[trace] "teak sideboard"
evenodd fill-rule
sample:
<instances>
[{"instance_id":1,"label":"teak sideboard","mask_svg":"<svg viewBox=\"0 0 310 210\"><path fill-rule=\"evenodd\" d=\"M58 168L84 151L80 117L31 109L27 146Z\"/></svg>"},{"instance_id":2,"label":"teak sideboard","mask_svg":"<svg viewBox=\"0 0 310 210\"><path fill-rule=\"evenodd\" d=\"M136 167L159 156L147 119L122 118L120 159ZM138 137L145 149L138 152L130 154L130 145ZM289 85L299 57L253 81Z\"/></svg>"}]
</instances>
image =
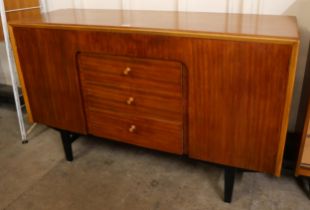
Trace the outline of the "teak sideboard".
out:
<instances>
[{"instance_id":1,"label":"teak sideboard","mask_svg":"<svg viewBox=\"0 0 310 210\"><path fill-rule=\"evenodd\" d=\"M10 35L30 121L44 124L60 130L67 159L72 160L71 143L80 135L93 135L157 150L181 155L185 154L192 158L218 164L225 166L225 201L230 202L233 188L235 169L241 169L268 173L279 176L281 171L282 159L288 123L299 45L299 34L295 17L181 12L100 10L60 10L10 23Z\"/></svg>"}]
</instances>

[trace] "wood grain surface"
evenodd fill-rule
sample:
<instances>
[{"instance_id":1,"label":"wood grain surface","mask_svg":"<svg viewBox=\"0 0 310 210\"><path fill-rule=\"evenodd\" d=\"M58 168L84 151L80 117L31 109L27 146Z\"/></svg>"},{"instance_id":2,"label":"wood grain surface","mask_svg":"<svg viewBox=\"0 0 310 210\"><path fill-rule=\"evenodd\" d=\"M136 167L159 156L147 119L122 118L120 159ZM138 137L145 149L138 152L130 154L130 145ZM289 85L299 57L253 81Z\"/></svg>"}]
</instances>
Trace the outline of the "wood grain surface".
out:
<instances>
[{"instance_id":1,"label":"wood grain surface","mask_svg":"<svg viewBox=\"0 0 310 210\"><path fill-rule=\"evenodd\" d=\"M34 120L52 126L65 129L86 132L77 66L79 54L96 54L144 59L180 62L185 70L184 84L185 94L185 130L181 125L154 121L154 128L145 128L145 137L155 128L162 129L154 136L166 139L163 135L170 125L172 133L167 134L175 143L180 150L178 140L183 132L188 148L189 157L212 162L252 170L280 175L281 165L296 66L297 51L299 42L295 22L291 28L288 23L288 31L270 29L269 35L262 30L256 36L267 36L276 33L275 37L286 37L287 41L279 42L273 38L265 41L253 38L251 42L242 38L234 40L226 39L221 40L220 36L216 39L206 37L189 37L186 33L181 36L171 36L164 33L158 34L145 29L142 33L122 28L122 32L115 30L106 31L95 28L85 30L84 26L75 26L74 30L66 25L52 25L41 23L40 27L35 26L36 22L23 26L22 22L12 25L27 89ZM133 143L138 145L147 139L138 137L136 143L133 137L128 137L124 132L120 139L109 131L120 129L116 122L116 117L113 113L107 121L101 120L102 110L90 110L95 113L91 116L95 121L92 132L98 135ZM174 81L170 73L163 73L160 81L155 83L157 88L147 88L153 91L159 89L158 94L169 93L172 89L160 88L159 84L164 84L163 79ZM117 76L113 75L103 82L109 83L118 82L120 89L127 88L125 78L115 80ZM106 78L98 72L86 75L97 84ZM158 142L150 147L161 148L164 151L177 149ZM125 115L117 117L125 127L132 123ZM142 125L148 121L137 116L137 124ZM147 87L150 83L139 83L139 87ZM109 130L102 129L110 125L114 128ZM67 10L56 14L68 14ZM116 16L111 15L111 24ZM77 24L72 20L68 19L72 25ZM262 27L267 27L269 23L264 23ZM175 88L176 96L179 92ZM96 66L97 61L92 63ZM176 30L181 33L181 29Z\"/></svg>"},{"instance_id":2,"label":"wood grain surface","mask_svg":"<svg viewBox=\"0 0 310 210\"><path fill-rule=\"evenodd\" d=\"M127 58L111 56L85 55L79 55L79 66L82 90L87 109L107 110L115 112L120 112L134 115L138 115L149 118L156 118L179 122L183 122L183 97L182 74L182 67L181 63L145 59ZM124 75L124 71L131 66L128 75Z\"/></svg>"},{"instance_id":3,"label":"wood grain surface","mask_svg":"<svg viewBox=\"0 0 310 210\"><path fill-rule=\"evenodd\" d=\"M307 137L305 141L305 143L303 149L303 154L301 162L301 164L305 165L309 165L309 169L310 167L310 137Z\"/></svg>"},{"instance_id":4,"label":"wood grain surface","mask_svg":"<svg viewBox=\"0 0 310 210\"><path fill-rule=\"evenodd\" d=\"M236 14L220 13L188 12L160 11L137 11L115 10L90 10L67 9L55 11L41 15L36 18L25 18L15 21L10 21L11 25L17 26L46 27L61 28L65 29L86 30L94 29L95 30L118 31L132 31L144 33L156 33L169 35L186 36L199 36L225 39L235 39L240 38L250 40L256 40L289 41L292 39L298 40L299 35L296 18L289 16L263 15Z\"/></svg>"},{"instance_id":5,"label":"wood grain surface","mask_svg":"<svg viewBox=\"0 0 310 210\"><path fill-rule=\"evenodd\" d=\"M38 0L26 0L28 1L22 0L4 0L5 9L6 11L20 9L32 7L36 7L40 6L40 4ZM16 11L12 12L8 12L6 13L7 17L7 21L19 20L31 18L36 17L40 17L40 9L30 9L32 10ZM4 40L2 27L1 18L0 19L0 40Z\"/></svg>"},{"instance_id":6,"label":"wood grain surface","mask_svg":"<svg viewBox=\"0 0 310 210\"><path fill-rule=\"evenodd\" d=\"M4 0L5 9L7 10L20 9L24 8L35 7L40 6L40 4L39 0Z\"/></svg>"},{"instance_id":7,"label":"wood grain surface","mask_svg":"<svg viewBox=\"0 0 310 210\"><path fill-rule=\"evenodd\" d=\"M181 122L177 123L173 122L157 120L153 120L146 118L138 116L130 116L123 114L107 112L103 111L90 111L88 114L88 119L91 123L89 125L89 133L101 137L109 138L115 140L157 150L164 151L171 153L179 154L183 154L183 126ZM131 131L129 130L133 128L134 125L136 127Z\"/></svg>"},{"instance_id":8,"label":"wood grain surface","mask_svg":"<svg viewBox=\"0 0 310 210\"><path fill-rule=\"evenodd\" d=\"M281 138L282 123L284 116L284 108L287 98L289 69L292 47L283 45L262 44L218 41L200 40L194 44L194 54L203 55L198 59L193 61L194 69L201 69L189 73L189 84L190 108L191 112L189 116L190 121L189 125L190 139L189 153L192 157L230 165L240 168L242 162L242 168L254 169L260 171L274 171ZM201 115L202 109L207 114ZM206 71L203 69L211 69Z\"/></svg>"},{"instance_id":9,"label":"wood grain surface","mask_svg":"<svg viewBox=\"0 0 310 210\"><path fill-rule=\"evenodd\" d=\"M24 28L19 28L13 31L14 35L26 90L28 97L30 108L32 112L32 117L34 122L42 123L52 127L59 128L74 132L82 133L86 133L86 129L80 89L77 69L76 58L77 37L74 32L66 31L45 30Z\"/></svg>"},{"instance_id":10,"label":"wood grain surface","mask_svg":"<svg viewBox=\"0 0 310 210\"><path fill-rule=\"evenodd\" d=\"M88 130L90 134L114 139L142 146L172 153L183 154L184 138L183 140L184 123L183 88L182 65L177 62L149 59L140 59L132 57L126 57L97 55L85 54L81 53L78 57L80 76L86 114ZM134 126L135 130L129 133L130 126Z\"/></svg>"},{"instance_id":11,"label":"wood grain surface","mask_svg":"<svg viewBox=\"0 0 310 210\"><path fill-rule=\"evenodd\" d=\"M310 166L306 167L304 167L301 165L300 164L296 170L296 175L302 176L306 176L310 177Z\"/></svg>"}]
</instances>

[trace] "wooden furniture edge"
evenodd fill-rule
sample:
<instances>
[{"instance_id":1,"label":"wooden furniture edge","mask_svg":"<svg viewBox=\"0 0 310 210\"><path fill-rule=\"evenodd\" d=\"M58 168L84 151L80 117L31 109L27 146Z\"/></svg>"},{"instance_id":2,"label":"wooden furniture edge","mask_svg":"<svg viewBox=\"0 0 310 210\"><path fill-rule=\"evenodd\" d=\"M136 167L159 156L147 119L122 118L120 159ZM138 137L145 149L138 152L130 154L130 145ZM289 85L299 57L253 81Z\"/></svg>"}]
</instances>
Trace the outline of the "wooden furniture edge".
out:
<instances>
[{"instance_id":1,"label":"wooden furniture edge","mask_svg":"<svg viewBox=\"0 0 310 210\"><path fill-rule=\"evenodd\" d=\"M284 114L282 122L279 146L279 149L276 155L276 165L274 173L275 176L280 176L282 165L282 159L284 151L286 135L288 126L288 121L295 78L296 69L300 43L299 39L293 38L284 38L264 36L237 35L229 34L223 34L203 32L179 31L173 31L157 29L130 28L120 27L93 26L79 25L51 24L18 24L14 23L9 25L9 28L13 50L18 72L25 97L26 106L29 114L29 119L32 123L33 120L23 76L21 73L21 68L18 57L16 44L15 43L13 28L40 28L45 29L68 30L91 31L95 31L125 33L133 33L157 35L168 36L192 38L203 38L220 40L239 41L248 42L267 43L291 45L292 47L292 52L290 60L289 74L288 85L286 93L286 102L284 110Z\"/></svg>"},{"instance_id":2,"label":"wooden furniture edge","mask_svg":"<svg viewBox=\"0 0 310 210\"><path fill-rule=\"evenodd\" d=\"M28 120L31 124L32 123L34 122L32 113L30 105L26 87L25 85L25 81L22 73L21 66L17 49L16 40L15 40L13 28L10 26L9 25L8 29L10 37L10 40L14 57L15 58L15 62L18 75L22 91L26 108L28 115Z\"/></svg>"},{"instance_id":3,"label":"wooden furniture edge","mask_svg":"<svg viewBox=\"0 0 310 210\"><path fill-rule=\"evenodd\" d=\"M310 177L310 169L300 169L302 168L301 163L303 155L303 152L305 144L307 137L307 132L309 124L310 114L310 97L307 101L307 109L306 116L304 121L304 125L303 129L301 142L300 145L299 153L297 162L295 176L296 174L296 176L305 174L305 170L306 172L307 170Z\"/></svg>"},{"instance_id":4,"label":"wooden furniture edge","mask_svg":"<svg viewBox=\"0 0 310 210\"><path fill-rule=\"evenodd\" d=\"M297 167L296 171L295 176L305 176L310 177L310 168L303 167L301 166L297 166Z\"/></svg>"},{"instance_id":5,"label":"wooden furniture edge","mask_svg":"<svg viewBox=\"0 0 310 210\"><path fill-rule=\"evenodd\" d=\"M27 24L9 23L10 27L33 28L55 29L62 30L68 30L91 31L113 32L116 33L133 33L154 35L171 36L177 37L196 38L203 38L220 40L233 41L255 42L260 43L288 44L292 44L299 43L299 34L297 38L292 37L292 38L289 37L285 38L273 36L259 36L227 34L221 33L186 31L177 31L161 29L152 29L128 27L121 27L99 26L82 25L58 24L48 24L50 23L42 24Z\"/></svg>"},{"instance_id":6,"label":"wooden furniture edge","mask_svg":"<svg viewBox=\"0 0 310 210\"><path fill-rule=\"evenodd\" d=\"M286 94L286 100L283 117L281 131L280 137L279 148L276 159L276 169L274 175L276 176L280 176L281 174L284 151L286 139L288 126L289 116L291 108L293 92L295 80L296 71L298 60L300 42L299 40L298 42L292 45L292 52L290 61L289 72L289 76L287 89Z\"/></svg>"}]
</instances>

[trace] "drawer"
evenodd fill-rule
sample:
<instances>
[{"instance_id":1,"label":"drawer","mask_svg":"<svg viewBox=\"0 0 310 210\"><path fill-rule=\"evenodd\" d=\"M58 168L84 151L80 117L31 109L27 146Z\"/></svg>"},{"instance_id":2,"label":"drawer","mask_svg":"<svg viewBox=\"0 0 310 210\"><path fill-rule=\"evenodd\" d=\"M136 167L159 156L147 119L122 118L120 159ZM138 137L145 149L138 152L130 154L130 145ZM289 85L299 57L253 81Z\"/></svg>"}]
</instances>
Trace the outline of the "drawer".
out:
<instances>
[{"instance_id":1,"label":"drawer","mask_svg":"<svg viewBox=\"0 0 310 210\"><path fill-rule=\"evenodd\" d=\"M162 97L154 95L146 94L142 94L138 92L130 91L122 91L118 89L111 89L103 87L100 87L88 84L83 87L84 99L86 103L87 110L91 110L98 111L104 110L112 112L129 114L133 115L138 114L142 117L154 119L163 119L180 122L183 120L183 100L179 98L171 97Z\"/></svg>"},{"instance_id":2,"label":"drawer","mask_svg":"<svg viewBox=\"0 0 310 210\"><path fill-rule=\"evenodd\" d=\"M166 83L171 83L175 84L180 85L182 80L182 64L178 62L161 60L149 59L143 59L130 57L112 56L92 54L82 53L79 56L79 64L81 69L88 70L95 70L102 73L102 74L132 78L146 80L161 82Z\"/></svg>"},{"instance_id":3,"label":"drawer","mask_svg":"<svg viewBox=\"0 0 310 210\"><path fill-rule=\"evenodd\" d=\"M137 91L149 94L149 93L158 95L180 97L182 96L182 66L179 62L148 59L131 58L111 56L107 56L88 54L82 54L79 55L79 66L82 83L86 83L99 86L103 86L109 88L114 88Z\"/></svg>"},{"instance_id":4,"label":"drawer","mask_svg":"<svg viewBox=\"0 0 310 210\"><path fill-rule=\"evenodd\" d=\"M108 138L119 141L144 147L177 154L183 154L183 123L176 123L168 121L152 120L139 117L105 112L90 111L88 114L88 125L89 133L93 135L101 137Z\"/></svg>"}]
</instances>

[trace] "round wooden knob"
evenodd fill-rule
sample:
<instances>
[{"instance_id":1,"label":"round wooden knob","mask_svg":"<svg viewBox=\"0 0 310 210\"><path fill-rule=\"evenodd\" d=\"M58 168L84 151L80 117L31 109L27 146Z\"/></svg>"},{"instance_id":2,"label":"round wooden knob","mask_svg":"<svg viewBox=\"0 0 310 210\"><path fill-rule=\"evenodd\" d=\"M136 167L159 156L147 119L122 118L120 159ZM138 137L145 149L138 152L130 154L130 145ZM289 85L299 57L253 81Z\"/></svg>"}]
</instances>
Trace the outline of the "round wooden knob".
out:
<instances>
[{"instance_id":1,"label":"round wooden knob","mask_svg":"<svg viewBox=\"0 0 310 210\"><path fill-rule=\"evenodd\" d=\"M128 67L124 70L123 74L125 75L129 75L130 71L131 73L131 69L132 68Z\"/></svg>"},{"instance_id":2,"label":"round wooden knob","mask_svg":"<svg viewBox=\"0 0 310 210\"><path fill-rule=\"evenodd\" d=\"M136 131L136 126L135 125L131 125L130 129L129 127L129 132L131 132L132 133Z\"/></svg>"},{"instance_id":3,"label":"round wooden knob","mask_svg":"<svg viewBox=\"0 0 310 210\"><path fill-rule=\"evenodd\" d=\"M134 99L135 98L131 97L126 101L128 105L130 105L134 103Z\"/></svg>"}]
</instances>

